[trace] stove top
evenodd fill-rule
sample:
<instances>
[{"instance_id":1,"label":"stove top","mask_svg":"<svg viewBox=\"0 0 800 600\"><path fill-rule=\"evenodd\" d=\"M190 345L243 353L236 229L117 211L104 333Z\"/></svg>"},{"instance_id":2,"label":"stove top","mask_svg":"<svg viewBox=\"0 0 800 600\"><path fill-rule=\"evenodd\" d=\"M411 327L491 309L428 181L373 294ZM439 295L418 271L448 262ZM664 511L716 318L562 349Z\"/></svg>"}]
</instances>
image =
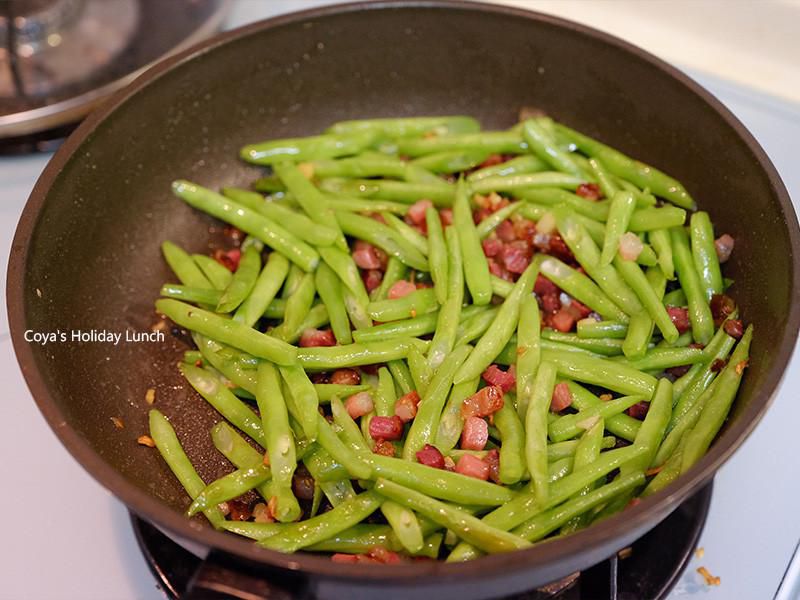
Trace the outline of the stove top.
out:
<instances>
[{"instance_id":1,"label":"stove top","mask_svg":"<svg viewBox=\"0 0 800 600\"><path fill-rule=\"evenodd\" d=\"M500 600L664 600L675 585L695 554L698 541L707 517L712 494L711 482L676 509L669 517L632 545L600 564L539 589L521 594L499 598ZM189 589L197 593L195 577L204 562L152 525L131 513L131 524L138 544L150 570L159 586L171 600L183 598ZM236 573L225 577L226 587L236 588ZM230 593L231 598L260 599L251 595Z\"/></svg>"},{"instance_id":2,"label":"stove top","mask_svg":"<svg viewBox=\"0 0 800 600\"><path fill-rule=\"evenodd\" d=\"M0 550L0 599L164 600L136 543L126 508L92 480L59 444L35 406L21 376L9 338L6 311L0 311L0 378L5 392L0 407L0 421L7 425L0 439L0 476L4 482L13 482L13 493L0 494L0 511L6 516ZM800 357L797 352L768 413L736 455L717 473L707 523L697 544L705 550L703 559L692 555L686 569L666 599L671 600L797 600L800 596L800 558L792 562L800 537L800 511L796 511L800 490L800 478L793 476L792 459L800 454L800 437L796 432L800 417L800 406L794 392L800 388ZM765 147L800 211L800 105L777 100L751 88L717 79L713 68L702 71L678 64L728 106ZM649 20L647 31L620 17L640 4L626 0L607 1L597 6L574 0L505 0L534 9L546 8L627 37L623 24L631 24L630 38L658 52L658 40L674 42L676 32L667 27L653 32L663 21ZM6 262L17 220L34 183L49 158L45 153L16 157L0 157L0 283L5 286ZM240 0L234 4L228 24L229 28L279 13L331 2L327 0ZM722 580L719 586L709 587L695 570L702 565ZM673 11L682 11L696 3L672 1ZM691 54L692 43L683 36L685 55ZM702 21L709 29L719 25L714 19ZM704 6L716 5L722 13L722 3L705 2ZM647 6L667 4L655 0ZM728 36L736 46L736 36ZM767 71L758 75L764 81Z\"/></svg>"}]
</instances>

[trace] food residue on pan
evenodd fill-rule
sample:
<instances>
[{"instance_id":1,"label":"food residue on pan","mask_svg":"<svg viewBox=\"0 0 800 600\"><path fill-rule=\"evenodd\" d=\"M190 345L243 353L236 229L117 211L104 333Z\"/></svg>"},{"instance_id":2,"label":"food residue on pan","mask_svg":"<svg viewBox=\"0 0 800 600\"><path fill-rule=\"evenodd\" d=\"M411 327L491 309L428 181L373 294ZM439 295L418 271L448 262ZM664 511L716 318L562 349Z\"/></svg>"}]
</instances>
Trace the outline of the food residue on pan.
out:
<instances>
[{"instance_id":1,"label":"food residue on pan","mask_svg":"<svg viewBox=\"0 0 800 600\"><path fill-rule=\"evenodd\" d=\"M122 419L118 417L112 417L110 418L114 425L117 429L123 429L124 427L124 423Z\"/></svg>"},{"instance_id":2,"label":"food residue on pan","mask_svg":"<svg viewBox=\"0 0 800 600\"><path fill-rule=\"evenodd\" d=\"M148 405L150 405L154 404L156 395L156 392L154 388L148 388L145 395L145 400Z\"/></svg>"},{"instance_id":3,"label":"food residue on pan","mask_svg":"<svg viewBox=\"0 0 800 600\"><path fill-rule=\"evenodd\" d=\"M706 584L710 586L718 586L721 584L721 580L719 576L714 576L710 573L706 567L702 566L697 568L697 572L702 576Z\"/></svg>"},{"instance_id":4,"label":"food residue on pan","mask_svg":"<svg viewBox=\"0 0 800 600\"><path fill-rule=\"evenodd\" d=\"M138 444L152 448L155 447L155 442L150 436L146 435L142 435L137 438L137 442Z\"/></svg>"}]
</instances>

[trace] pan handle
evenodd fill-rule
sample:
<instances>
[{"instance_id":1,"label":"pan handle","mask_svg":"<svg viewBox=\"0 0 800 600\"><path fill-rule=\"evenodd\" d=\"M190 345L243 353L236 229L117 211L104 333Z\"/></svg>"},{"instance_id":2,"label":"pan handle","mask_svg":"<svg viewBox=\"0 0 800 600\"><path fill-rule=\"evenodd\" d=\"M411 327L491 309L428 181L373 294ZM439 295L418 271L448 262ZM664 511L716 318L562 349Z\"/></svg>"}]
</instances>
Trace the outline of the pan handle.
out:
<instances>
[{"instance_id":1,"label":"pan handle","mask_svg":"<svg viewBox=\"0 0 800 600\"><path fill-rule=\"evenodd\" d=\"M290 575L277 571L257 572L244 569L241 563L237 564L221 553L211 551L206 559L198 567L181 596L181 600L313 600L306 577L294 574Z\"/></svg>"}]
</instances>

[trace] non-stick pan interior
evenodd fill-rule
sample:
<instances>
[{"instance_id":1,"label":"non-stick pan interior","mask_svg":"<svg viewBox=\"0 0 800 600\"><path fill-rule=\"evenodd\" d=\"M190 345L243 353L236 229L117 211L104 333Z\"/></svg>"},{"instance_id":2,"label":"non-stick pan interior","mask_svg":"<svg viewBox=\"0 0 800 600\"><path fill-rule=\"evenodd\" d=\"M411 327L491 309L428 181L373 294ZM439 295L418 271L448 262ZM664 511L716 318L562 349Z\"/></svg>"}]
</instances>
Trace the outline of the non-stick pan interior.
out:
<instances>
[{"instance_id":1,"label":"non-stick pan interior","mask_svg":"<svg viewBox=\"0 0 800 600\"><path fill-rule=\"evenodd\" d=\"M148 331L159 320L152 306L162 282L174 280L161 257L159 244L167 238L195 252L206 252L219 226L171 196L170 180L187 177L207 186L246 185L261 172L238 161L237 151L243 144L268 138L317 133L335 120L364 117L461 113L476 116L488 129L511 126L522 106L532 106L665 170L683 181L719 228L736 238L736 250L727 270L744 319L756 325L751 364L735 410L735 418L752 419L764 408L788 357L787 329L795 280L789 223L797 228L780 185L739 125L720 114L704 97L642 54L558 21L472 6L440 7L411 2L407 7L378 7L279 20L274 26L250 29L145 79L149 82L116 99L117 106L103 118L94 117L66 144L38 185L22 223L31 239L16 239L10 277L10 298L14 331ZM188 500L155 451L135 442L147 430L146 389L156 388L155 406L168 415L201 475L209 481L228 468L214 450L207 431L219 417L183 384L175 366L186 343L168 335L165 343L53 343L40 347L15 340L33 391L47 387L64 427L75 429L103 461L132 484L181 512ZM733 423L718 444L716 458L737 441L745 426ZM111 417L121 418L125 428L118 429Z\"/></svg>"}]
</instances>

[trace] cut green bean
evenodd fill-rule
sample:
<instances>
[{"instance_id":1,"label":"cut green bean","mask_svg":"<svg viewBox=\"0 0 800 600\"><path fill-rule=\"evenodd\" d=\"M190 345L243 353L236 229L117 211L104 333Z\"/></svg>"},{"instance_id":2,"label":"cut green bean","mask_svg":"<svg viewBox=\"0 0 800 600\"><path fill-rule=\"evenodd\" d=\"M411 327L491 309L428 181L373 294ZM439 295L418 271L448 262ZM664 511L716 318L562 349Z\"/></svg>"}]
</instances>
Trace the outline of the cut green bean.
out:
<instances>
[{"instance_id":1,"label":"cut green bean","mask_svg":"<svg viewBox=\"0 0 800 600\"><path fill-rule=\"evenodd\" d=\"M689 317L695 341L702 344L707 344L714 333L714 326L712 314L704 290L702 281L696 269L689 245L688 236L683 228L671 228L671 238L673 249L673 257L679 281L688 301Z\"/></svg>"},{"instance_id":2,"label":"cut green bean","mask_svg":"<svg viewBox=\"0 0 800 600\"><path fill-rule=\"evenodd\" d=\"M636 205L636 201L634 197L630 192L624 191L620 191L612 198L607 221L604 242L601 254L600 261L601 265L609 265L617 254L621 236L627 231L630 220Z\"/></svg>"},{"instance_id":3,"label":"cut green bean","mask_svg":"<svg viewBox=\"0 0 800 600\"><path fill-rule=\"evenodd\" d=\"M458 181L456 197L453 208L453 216L454 226L459 235L460 248L463 259L465 280L474 304L485 305L491 301L492 289L488 264L485 256L474 224L469 201L469 194L466 183L463 178Z\"/></svg>"},{"instance_id":4,"label":"cut green bean","mask_svg":"<svg viewBox=\"0 0 800 600\"><path fill-rule=\"evenodd\" d=\"M699 211L692 214L690 224L691 249L695 267L704 288L706 300L710 302L712 295L723 293L723 284L719 261L715 248L713 227L707 212Z\"/></svg>"},{"instance_id":5,"label":"cut green bean","mask_svg":"<svg viewBox=\"0 0 800 600\"><path fill-rule=\"evenodd\" d=\"M444 304L447 299L448 283L448 251L441 222L438 211L428 206L425 213L428 236L427 240L428 248L427 253L430 273L433 281L437 299L440 305Z\"/></svg>"},{"instance_id":6,"label":"cut green bean","mask_svg":"<svg viewBox=\"0 0 800 600\"><path fill-rule=\"evenodd\" d=\"M188 254L177 245L168 241L164 241L161 246L162 252L167 263L182 284L189 287L201 289L208 289L212 287L211 283Z\"/></svg>"},{"instance_id":7,"label":"cut green bean","mask_svg":"<svg viewBox=\"0 0 800 600\"><path fill-rule=\"evenodd\" d=\"M327 310L332 330L337 342L342 345L352 343L353 339L350 326L350 322L345 305L340 280L327 264L321 264L315 273L315 287Z\"/></svg>"},{"instance_id":8,"label":"cut green bean","mask_svg":"<svg viewBox=\"0 0 800 600\"><path fill-rule=\"evenodd\" d=\"M541 504L545 504L549 493L547 451L548 424L547 419L556 378L556 367L548 361L542 361L539 365L533 385L533 390L527 401L527 410L525 420L526 442L525 450L526 460L531 479L531 486L537 500Z\"/></svg>"},{"instance_id":9,"label":"cut green bean","mask_svg":"<svg viewBox=\"0 0 800 600\"><path fill-rule=\"evenodd\" d=\"M244 146L240 151L240 157L249 162L261 165L272 165L289 160L298 162L303 161L326 159L357 154L372 145L377 139L377 132L372 130L357 130L348 133L332 134L326 134L301 138L295 138L275 140Z\"/></svg>"}]
</instances>

